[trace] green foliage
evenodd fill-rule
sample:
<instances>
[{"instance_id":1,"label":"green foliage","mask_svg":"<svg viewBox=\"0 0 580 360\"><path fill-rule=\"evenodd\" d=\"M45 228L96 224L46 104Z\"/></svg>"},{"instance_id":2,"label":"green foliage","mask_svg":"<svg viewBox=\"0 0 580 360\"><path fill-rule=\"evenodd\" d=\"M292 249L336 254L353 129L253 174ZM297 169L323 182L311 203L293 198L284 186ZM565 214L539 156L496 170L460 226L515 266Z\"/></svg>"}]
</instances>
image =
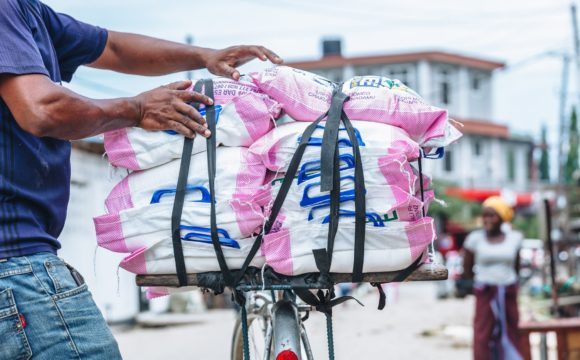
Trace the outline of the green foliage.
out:
<instances>
[{"instance_id":1,"label":"green foliage","mask_svg":"<svg viewBox=\"0 0 580 360\"><path fill-rule=\"evenodd\" d=\"M579 169L579 144L580 146L578 130L576 109L573 107L571 118L569 132L569 148L567 157L564 169L564 179L567 184L573 184L574 180L573 176L575 171Z\"/></svg>"},{"instance_id":2,"label":"green foliage","mask_svg":"<svg viewBox=\"0 0 580 360\"><path fill-rule=\"evenodd\" d=\"M523 233L525 238L532 238L536 239L540 237L539 228L539 222L537 216L517 216L514 220L512 224L514 229L518 230Z\"/></svg>"},{"instance_id":3,"label":"green foliage","mask_svg":"<svg viewBox=\"0 0 580 360\"><path fill-rule=\"evenodd\" d=\"M449 187L453 187L453 184L439 180L433 180L432 187L435 191L437 199L444 201L446 206L436 202L432 203L429 208L429 216L444 218L457 223L471 223L473 219L479 216L481 211L481 206L479 202L469 201L452 196L445 195L446 189Z\"/></svg>"},{"instance_id":4,"label":"green foliage","mask_svg":"<svg viewBox=\"0 0 580 360\"><path fill-rule=\"evenodd\" d=\"M549 161L549 157L547 143L547 130L545 124L542 128L541 137L541 144L542 148L541 151L541 155L539 165L539 178L541 181L550 182Z\"/></svg>"}]
</instances>

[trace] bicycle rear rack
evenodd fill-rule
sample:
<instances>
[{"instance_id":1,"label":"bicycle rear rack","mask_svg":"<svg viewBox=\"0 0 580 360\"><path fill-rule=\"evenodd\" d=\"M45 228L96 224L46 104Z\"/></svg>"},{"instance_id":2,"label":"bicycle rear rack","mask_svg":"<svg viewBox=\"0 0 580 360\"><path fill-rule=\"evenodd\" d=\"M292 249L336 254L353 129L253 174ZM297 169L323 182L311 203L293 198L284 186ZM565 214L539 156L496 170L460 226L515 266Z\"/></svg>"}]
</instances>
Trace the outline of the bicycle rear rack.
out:
<instances>
[{"instance_id":1,"label":"bicycle rear rack","mask_svg":"<svg viewBox=\"0 0 580 360\"><path fill-rule=\"evenodd\" d=\"M278 274L268 268L262 273L260 269L250 268L246 273L243 279L236 288L242 291L265 290L288 290L300 288L305 289L326 289L337 283L352 283L352 274L336 273L331 273L331 283L326 282L318 273L313 273L296 276L286 276ZM187 279L187 285L205 288L220 292L225 288L225 283L221 272L200 273L188 274ZM439 264L423 264L412 273L405 281L429 281L446 280L448 276L447 268ZM138 286L152 286L179 287L179 281L176 274L169 274L165 275L136 275L136 282ZM363 277L363 282L376 283L388 283L393 281L400 272L365 273Z\"/></svg>"}]
</instances>

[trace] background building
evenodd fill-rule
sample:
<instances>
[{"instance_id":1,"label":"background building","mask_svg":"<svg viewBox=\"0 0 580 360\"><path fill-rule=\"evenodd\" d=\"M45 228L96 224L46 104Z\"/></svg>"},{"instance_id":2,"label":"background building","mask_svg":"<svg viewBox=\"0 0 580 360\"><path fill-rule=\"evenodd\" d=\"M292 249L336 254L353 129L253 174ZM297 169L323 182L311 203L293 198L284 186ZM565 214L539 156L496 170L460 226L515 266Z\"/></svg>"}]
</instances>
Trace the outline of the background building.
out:
<instances>
[{"instance_id":1,"label":"background building","mask_svg":"<svg viewBox=\"0 0 580 360\"><path fill-rule=\"evenodd\" d=\"M535 175L533 156L534 144L531 137L514 135L507 126L494 122L492 96L494 71L504 67L504 63L480 58L439 51L416 52L354 57L342 57L341 52L341 42L336 40L323 41L323 58L316 60L290 62L286 65L316 73L337 82L359 75L379 75L398 79L415 90L429 103L448 110L451 118L461 123L458 127L465 135L456 145L450 147L443 161L426 161L425 169L435 177L473 193L473 190L483 189L482 196L498 191L527 191L531 189Z\"/></svg>"}]
</instances>

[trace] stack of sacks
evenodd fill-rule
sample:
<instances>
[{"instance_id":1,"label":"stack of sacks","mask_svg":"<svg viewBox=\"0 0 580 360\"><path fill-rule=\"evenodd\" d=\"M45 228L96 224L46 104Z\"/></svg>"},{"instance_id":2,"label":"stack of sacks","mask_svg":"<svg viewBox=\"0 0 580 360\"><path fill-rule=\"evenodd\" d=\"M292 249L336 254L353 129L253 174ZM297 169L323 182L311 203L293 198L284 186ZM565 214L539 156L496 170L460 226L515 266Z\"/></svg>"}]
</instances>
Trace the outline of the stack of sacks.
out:
<instances>
[{"instance_id":1,"label":"stack of sacks","mask_svg":"<svg viewBox=\"0 0 580 360\"><path fill-rule=\"evenodd\" d=\"M434 147L445 146L458 139L462 135L448 121L447 111L427 104L418 94L399 81L379 76L358 76L345 81L342 86L342 92L351 98L345 103L344 110L350 120L361 120L389 124L400 128L406 131L409 137L423 147ZM313 121L326 112L330 106L333 90L335 86L332 82L315 74L285 66L277 66L262 72L251 74L253 81L260 89L282 105L286 113L293 119L297 121Z\"/></svg>"},{"instance_id":2,"label":"stack of sacks","mask_svg":"<svg viewBox=\"0 0 580 360\"><path fill-rule=\"evenodd\" d=\"M171 234L171 218L183 146L183 136L169 131L147 131L136 128L128 128L105 133L105 146L109 160L113 165L131 170L130 174L116 185L105 201L107 213L94 219L99 245L114 252L131 253L119 264L122 268L137 274L170 274L176 272ZM247 147L271 129L274 118L279 115L280 106L251 83L243 80L239 82L219 78L214 80L214 89L217 126L215 136L217 141L215 190L217 223L220 242L229 267L233 269L240 268L245 260L253 242L253 236L260 231L264 221L263 211L254 199L262 187L266 176L266 167L249 153ZM187 271L192 273L220 270L210 236L210 200L206 146L206 139L196 137L194 144L181 225L181 236ZM252 266L262 267L264 263L264 257L255 257ZM166 293L167 289L153 289L148 295Z\"/></svg>"},{"instance_id":3,"label":"stack of sacks","mask_svg":"<svg viewBox=\"0 0 580 360\"><path fill-rule=\"evenodd\" d=\"M224 78L214 78L214 97L217 125L217 144L230 147L248 147L255 141L268 132L273 126L271 119L278 117L281 110L281 105L262 92L245 76L238 82ZM106 154L112 165L132 170L143 170L180 158L183 146L184 137L171 130L160 132L147 131L139 128L122 128L104 134ZM206 150L206 141L194 141L193 155ZM199 112L205 117L205 112L203 108Z\"/></svg>"},{"instance_id":4,"label":"stack of sacks","mask_svg":"<svg viewBox=\"0 0 580 360\"><path fill-rule=\"evenodd\" d=\"M435 194L429 190L424 192L424 204L421 200L418 172L409 164L420 156L420 146L427 147L446 145L458 139L461 134L448 124L447 114L444 110L429 106L415 93L397 81L378 77L360 77L345 83L342 90L350 97L343 108L352 121L359 145L365 177L367 226L366 230L364 272L396 271L407 267L424 254L435 235L432 218L422 216ZM327 247L330 196L328 192L320 192L320 151L325 122L321 122L313 134L302 159L299 169L271 232L263 237L262 251L267 263L277 272L287 275L295 275L318 271L312 250ZM262 73L252 74L255 82L263 91L281 103L289 118L250 147L250 155L258 157L269 171L268 186L257 198L267 215L303 133L309 123L303 121L313 121L328 110L332 94L332 83L313 74L286 67L277 67ZM340 174L341 180L340 198L341 218L335 242L331 272L352 273L354 255L355 212L354 201L354 162L351 143L345 131L342 127L339 131ZM429 178L423 177L423 187L428 190Z\"/></svg>"}]
</instances>

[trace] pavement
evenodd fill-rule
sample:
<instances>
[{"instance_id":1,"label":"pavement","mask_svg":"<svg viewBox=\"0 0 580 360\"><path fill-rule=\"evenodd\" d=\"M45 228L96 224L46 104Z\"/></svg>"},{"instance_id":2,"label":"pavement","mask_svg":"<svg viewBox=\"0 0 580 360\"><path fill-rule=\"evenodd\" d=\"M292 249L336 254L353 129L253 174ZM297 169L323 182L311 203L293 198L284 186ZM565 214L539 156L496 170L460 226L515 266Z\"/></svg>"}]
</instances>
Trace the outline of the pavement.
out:
<instances>
[{"instance_id":1,"label":"pavement","mask_svg":"<svg viewBox=\"0 0 580 360\"><path fill-rule=\"evenodd\" d=\"M377 310L378 295L375 290L355 294L365 304L363 308L353 301L334 308L334 331L336 360L386 358L395 360L414 359L431 359L462 360L471 358L471 323L473 315L473 298L437 300L435 283L408 283L397 285L390 285L387 290L388 304L383 311ZM135 327L130 329L113 328L124 359L129 360L156 360L160 359L185 360L194 359L198 360L229 359L231 336L237 314L232 310L214 310L188 316L187 324L152 328ZM315 359L327 359L326 328L324 314L312 313L306 324Z\"/></svg>"}]
</instances>

